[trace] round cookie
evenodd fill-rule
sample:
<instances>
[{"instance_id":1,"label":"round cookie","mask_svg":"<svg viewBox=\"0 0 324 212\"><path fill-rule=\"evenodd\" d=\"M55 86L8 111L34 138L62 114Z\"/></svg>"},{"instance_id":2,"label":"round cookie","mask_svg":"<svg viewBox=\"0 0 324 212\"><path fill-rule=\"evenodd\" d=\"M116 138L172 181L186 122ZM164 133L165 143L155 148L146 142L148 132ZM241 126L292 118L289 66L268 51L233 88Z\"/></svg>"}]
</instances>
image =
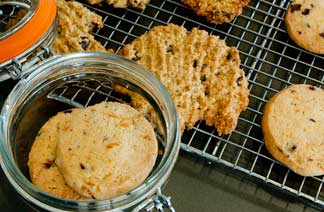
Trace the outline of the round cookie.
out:
<instances>
[{"instance_id":1,"label":"round cookie","mask_svg":"<svg viewBox=\"0 0 324 212\"><path fill-rule=\"evenodd\" d=\"M157 156L158 146L155 134L152 125L137 111L128 105L114 102L104 102L85 109L71 112L71 122L63 130L60 134L61 136L57 146L57 155L56 162L62 173L67 184L83 196L96 199L102 199L120 195L127 192L141 184L147 177L153 168Z\"/></svg>"},{"instance_id":2,"label":"round cookie","mask_svg":"<svg viewBox=\"0 0 324 212\"><path fill-rule=\"evenodd\" d=\"M293 0L288 8L286 12L285 22L288 33L290 37L296 44L305 49L311 52L320 54L324 54L324 17L323 13L324 9L324 0Z\"/></svg>"},{"instance_id":3,"label":"round cookie","mask_svg":"<svg viewBox=\"0 0 324 212\"><path fill-rule=\"evenodd\" d=\"M262 128L264 135L265 145L270 154L276 159L284 164L296 173L305 176L309 176L324 175L324 90L310 85L300 85L292 85L284 89L271 98L265 107L262 122Z\"/></svg>"},{"instance_id":4,"label":"round cookie","mask_svg":"<svg viewBox=\"0 0 324 212\"><path fill-rule=\"evenodd\" d=\"M47 121L42 127L39 131L30 151L29 156L28 165L31 179L32 183L44 191L56 196L67 199L79 200L86 199L77 193L70 187L66 184L64 179L60 171L55 162L56 158L56 147L58 138L59 128L62 124L68 120L69 114L59 113Z\"/></svg>"}]
</instances>

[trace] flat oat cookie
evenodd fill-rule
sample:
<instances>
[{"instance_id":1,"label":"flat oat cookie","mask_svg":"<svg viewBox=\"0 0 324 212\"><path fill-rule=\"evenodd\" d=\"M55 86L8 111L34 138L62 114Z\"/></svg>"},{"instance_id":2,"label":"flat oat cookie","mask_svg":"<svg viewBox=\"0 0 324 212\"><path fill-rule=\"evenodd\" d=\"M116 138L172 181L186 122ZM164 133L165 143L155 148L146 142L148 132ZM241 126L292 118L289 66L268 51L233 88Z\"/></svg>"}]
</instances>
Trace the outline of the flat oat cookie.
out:
<instances>
[{"instance_id":1,"label":"flat oat cookie","mask_svg":"<svg viewBox=\"0 0 324 212\"><path fill-rule=\"evenodd\" d=\"M74 1L57 0L58 14L58 24L57 29L58 33L56 38L53 44L52 48L55 52L59 54L63 54L72 52L87 51L92 51L107 52L104 46L102 46L100 42L96 41L94 37L91 33L94 28L103 28L102 17L92 12L88 9L84 7L81 3ZM112 52L112 50L108 50L108 52Z\"/></svg>"},{"instance_id":2,"label":"flat oat cookie","mask_svg":"<svg viewBox=\"0 0 324 212\"><path fill-rule=\"evenodd\" d=\"M131 7L135 8L144 9L149 2L149 0L85 0L91 4L99 4L103 2L107 2L106 3L111 5L116 8L122 8Z\"/></svg>"},{"instance_id":3,"label":"flat oat cookie","mask_svg":"<svg viewBox=\"0 0 324 212\"><path fill-rule=\"evenodd\" d=\"M242 9L249 3L249 0L180 0L191 9L198 15L201 16L205 16L208 22L218 24L231 22L234 18L242 13Z\"/></svg>"},{"instance_id":4,"label":"flat oat cookie","mask_svg":"<svg viewBox=\"0 0 324 212\"><path fill-rule=\"evenodd\" d=\"M310 85L291 85L273 96L266 105L263 113L262 126L266 148L273 157L287 166L292 170L300 175L307 176L324 175L324 90Z\"/></svg>"},{"instance_id":5,"label":"flat oat cookie","mask_svg":"<svg viewBox=\"0 0 324 212\"><path fill-rule=\"evenodd\" d=\"M38 134L34 142L29 154L29 158L28 163L29 171L32 183L44 191L55 196L67 199L80 200L87 199L77 193L70 187L66 184L64 179L60 171L55 162L56 158L56 147L59 136L58 132L60 127L68 118L69 114L59 113L50 119L43 125Z\"/></svg>"},{"instance_id":6,"label":"flat oat cookie","mask_svg":"<svg viewBox=\"0 0 324 212\"><path fill-rule=\"evenodd\" d=\"M109 198L123 194L138 186L147 178L153 167L157 156L158 146L157 140L152 125L143 117L144 116L129 105L114 102L105 102L80 110L73 110L71 113L71 122L61 128L61 134L56 151L57 155L56 159L56 163L65 179L66 183L80 194L89 198L100 199Z\"/></svg>"},{"instance_id":7,"label":"flat oat cookie","mask_svg":"<svg viewBox=\"0 0 324 212\"><path fill-rule=\"evenodd\" d=\"M240 60L237 48L226 46L225 41L216 36L209 35L206 31L195 28L188 32L185 28L172 24L165 26L160 26L152 28L149 32L135 39L132 43L125 46L119 53L121 55L147 67L165 85L175 104L179 116L182 131L186 128L192 128L195 123L199 120L205 120L207 125L216 126L219 135L225 134L229 133L235 129L240 112L247 107L249 91L247 87L248 83L244 73L240 68ZM128 93L132 98L132 104L135 108L148 116L152 113L153 109L145 102L141 96L133 93Z\"/></svg>"},{"instance_id":8,"label":"flat oat cookie","mask_svg":"<svg viewBox=\"0 0 324 212\"><path fill-rule=\"evenodd\" d=\"M324 54L324 17L323 13L324 9L324 0L293 0L288 8L286 12L285 21L286 26L288 33L290 37L296 44L305 49L311 52L320 54Z\"/></svg>"}]
</instances>

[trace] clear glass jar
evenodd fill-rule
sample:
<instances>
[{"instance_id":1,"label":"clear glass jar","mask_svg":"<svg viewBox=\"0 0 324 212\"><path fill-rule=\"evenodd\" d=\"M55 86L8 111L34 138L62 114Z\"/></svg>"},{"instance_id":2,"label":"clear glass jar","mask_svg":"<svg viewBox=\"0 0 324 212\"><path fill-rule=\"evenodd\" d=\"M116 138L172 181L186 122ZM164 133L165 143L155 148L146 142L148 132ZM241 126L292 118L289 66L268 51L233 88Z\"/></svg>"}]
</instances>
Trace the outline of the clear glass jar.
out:
<instances>
[{"instance_id":1,"label":"clear glass jar","mask_svg":"<svg viewBox=\"0 0 324 212\"><path fill-rule=\"evenodd\" d=\"M0 1L0 82L9 79L9 78L18 79L25 66L29 67L51 55L49 48L53 42L56 36L57 15L56 0L9 0L7 1Z\"/></svg>"},{"instance_id":2,"label":"clear glass jar","mask_svg":"<svg viewBox=\"0 0 324 212\"><path fill-rule=\"evenodd\" d=\"M20 195L35 206L51 211L87 211L91 210L100 211L136 211L156 201L154 194L164 185L177 159L180 143L179 123L176 111L171 98L162 84L152 73L140 65L118 56L102 53L75 53L62 56L56 56L42 62L36 66L18 82L4 103L0 117L0 144L1 166L10 182ZM97 102L108 100L127 102L128 98L114 90L114 86L121 86L133 92L141 94L154 109L156 120L157 135L159 142L159 154L157 162L150 175L142 184L133 190L123 195L109 199L101 200L77 201L62 199L48 194L34 186L28 178L27 162L29 150L41 125L58 112L73 107L79 107L93 104Z\"/></svg>"}]
</instances>

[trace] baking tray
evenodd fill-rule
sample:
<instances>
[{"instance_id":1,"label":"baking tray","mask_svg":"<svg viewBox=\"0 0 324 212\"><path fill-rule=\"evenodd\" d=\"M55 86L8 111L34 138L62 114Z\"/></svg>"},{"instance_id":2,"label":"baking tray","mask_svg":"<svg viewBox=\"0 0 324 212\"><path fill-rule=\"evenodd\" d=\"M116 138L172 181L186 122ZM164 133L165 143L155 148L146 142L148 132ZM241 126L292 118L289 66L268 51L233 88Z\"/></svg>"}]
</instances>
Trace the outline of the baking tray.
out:
<instances>
[{"instance_id":1,"label":"baking tray","mask_svg":"<svg viewBox=\"0 0 324 212\"><path fill-rule=\"evenodd\" d=\"M112 48L117 52L125 45L155 26L173 23L184 26L189 30L194 27L205 30L224 39L229 46L234 46L240 51L241 65L249 80L250 100L248 108L240 116L236 130L228 135L219 137L214 128L206 126L203 121L198 122L193 129L186 131L182 137L181 149L200 156L211 162L221 163L231 168L244 173L254 179L272 185L276 188L294 196L300 196L302 200L313 203L318 206L324 208L324 194L323 185L324 177L302 177L294 173L272 158L265 149L261 127L262 112L265 104L273 95L288 85L300 83L306 83L322 87L324 75L324 57L310 53L297 47L289 38L285 29L284 18L285 12L289 4L289 0L251 0L248 6L243 10L243 14L235 19L232 23L220 25L208 24L204 18L198 17L187 8L178 0L152 0L145 10L127 9L117 9L107 6L92 6L83 1L79 1L90 9L103 17L104 27L93 34L107 49ZM89 82L76 82L68 86L64 86L52 95L76 106L90 105L93 100L115 98L113 92L107 84L89 79ZM78 100L81 95L83 100Z\"/></svg>"}]
</instances>

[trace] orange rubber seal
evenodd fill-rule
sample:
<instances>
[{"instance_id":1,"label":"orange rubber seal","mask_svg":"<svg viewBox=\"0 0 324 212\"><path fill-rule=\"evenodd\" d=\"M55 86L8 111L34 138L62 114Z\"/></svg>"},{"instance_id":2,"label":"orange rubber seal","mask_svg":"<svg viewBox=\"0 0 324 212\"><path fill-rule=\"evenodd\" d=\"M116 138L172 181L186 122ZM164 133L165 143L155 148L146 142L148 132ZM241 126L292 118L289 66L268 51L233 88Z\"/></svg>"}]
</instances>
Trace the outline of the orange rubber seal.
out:
<instances>
[{"instance_id":1,"label":"orange rubber seal","mask_svg":"<svg viewBox=\"0 0 324 212\"><path fill-rule=\"evenodd\" d=\"M39 3L33 16L26 24L15 33L11 35L7 38L1 41L0 42L0 63L2 63L10 59L11 59L27 50L37 43L47 32L50 28L54 21L56 16L56 0L39 0Z\"/></svg>"}]
</instances>

